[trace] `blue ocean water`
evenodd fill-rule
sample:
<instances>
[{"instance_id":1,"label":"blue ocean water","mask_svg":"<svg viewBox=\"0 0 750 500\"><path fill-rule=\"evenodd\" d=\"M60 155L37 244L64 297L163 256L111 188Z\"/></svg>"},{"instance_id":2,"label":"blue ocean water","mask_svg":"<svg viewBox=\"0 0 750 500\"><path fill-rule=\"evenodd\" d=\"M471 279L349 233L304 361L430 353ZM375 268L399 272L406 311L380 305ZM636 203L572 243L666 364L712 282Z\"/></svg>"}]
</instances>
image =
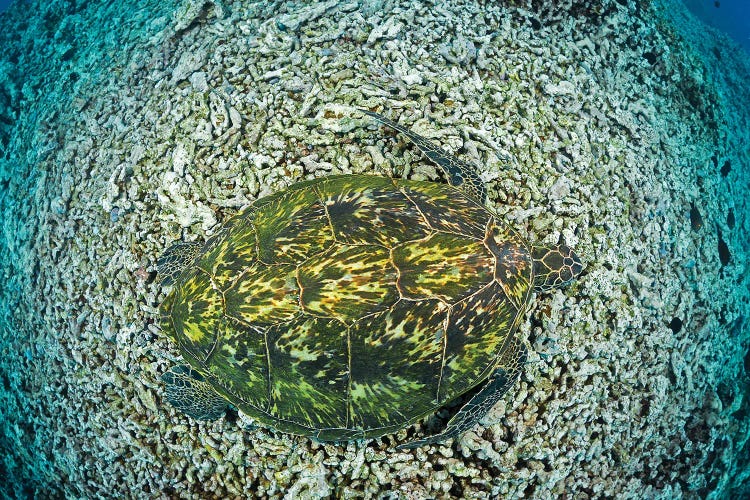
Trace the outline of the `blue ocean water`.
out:
<instances>
[{"instance_id":1,"label":"blue ocean water","mask_svg":"<svg viewBox=\"0 0 750 500\"><path fill-rule=\"evenodd\" d=\"M746 0L683 0L688 9L705 23L726 33L741 45L750 53L750 1Z\"/></svg>"}]
</instances>

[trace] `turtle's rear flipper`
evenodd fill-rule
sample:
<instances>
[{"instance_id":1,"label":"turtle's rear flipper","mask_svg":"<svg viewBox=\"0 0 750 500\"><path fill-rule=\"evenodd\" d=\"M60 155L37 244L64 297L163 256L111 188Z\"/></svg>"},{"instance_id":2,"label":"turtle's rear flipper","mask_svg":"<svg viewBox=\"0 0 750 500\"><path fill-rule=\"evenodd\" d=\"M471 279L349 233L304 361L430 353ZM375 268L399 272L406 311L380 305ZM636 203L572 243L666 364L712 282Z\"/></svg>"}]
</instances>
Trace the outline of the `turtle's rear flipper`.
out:
<instances>
[{"instance_id":1,"label":"turtle's rear flipper","mask_svg":"<svg viewBox=\"0 0 750 500\"><path fill-rule=\"evenodd\" d=\"M366 109L358 109L363 113L374 118L390 128L402 133L418 146L424 155L441 169L446 176L450 185L458 187L468 196L482 204L486 202L486 188L478 173L477 168L453 156L426 138L391 120Z\"/></svg>"},{"instance_id":2,"label":"turtle's rear flipper","mask_svg":"<svg viewBox=\"0 0 750 500\"><path fill-rule=\"evenodd\" d=\"M173 367L160 378L166 383L166 397L171 405L191 417L198 420L214 420L220 418L225 412L228 405L227 401L214 390L201 374L186 365L179 365Z\"/></svg>"},{"instance_id":3,"label":"turtle's rear flipper","mask_svg":"<svg viewBox=\"0 0 750 500\"><path fill-rule=\"evenodd\" d=\"M503 355L497 368L486 383L459 411L449 422L445 430L441 433L426 438L405 443L395 447L399 449L411 449L430 444L439 443L448 439L456 437L474 427L479 421L500 399L517 380L527 357L527 349L520 340L514 338Z\"/></svg>"},{"instance_id":4,"label":"turtle's rear flipper","mask_svg":"<svg viewBox=\"0 0 750 500\"><path fill-rule=\"evenodd\" d=\"M203 244L195 242L178 242L169 247L161 256L157 262L158 270L158 274L163 285L171 285L179 276L183 269L189 265L201 251Z\"/></svg>"}]
</instances>

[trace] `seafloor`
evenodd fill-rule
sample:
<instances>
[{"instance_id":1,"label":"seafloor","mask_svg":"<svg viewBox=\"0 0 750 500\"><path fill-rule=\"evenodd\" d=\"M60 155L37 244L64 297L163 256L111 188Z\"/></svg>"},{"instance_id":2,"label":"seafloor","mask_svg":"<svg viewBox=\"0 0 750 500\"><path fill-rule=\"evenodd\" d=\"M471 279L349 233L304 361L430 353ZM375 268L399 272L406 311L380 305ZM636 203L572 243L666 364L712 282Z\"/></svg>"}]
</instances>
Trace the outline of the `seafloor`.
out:
<instances>
[{"instance_id":1,"label":"seafloor","mask_svg":"<svg viewBox=\"0 0 750 500\"><path fill-rule=\"evenodd\" d=\"M750 62L736 44L693 21L678 1L581 1L421 2L414 0L298 2L17 0L0 18L0 482L7 496L67 497L480 498L747 498L750 494L750 274L748 270L750 175ZM440 178L410 145L355 113L354 107L377 109L480 166L494 208L530 239L572 244L586 263L585 274L570 288L541 297L519 333L529 346L530 361L519 383L475 430L453 443L397 453L391 445L444 424L449 412L390 437L343 446L317 443L259 428L235 412L214 423L197 423L167 406L159 377L180 355L156 326L162 290L154 276L156 258L176 239L204 239L241 206L303 178L347 171Z\"/></svg>"}]
</instances>

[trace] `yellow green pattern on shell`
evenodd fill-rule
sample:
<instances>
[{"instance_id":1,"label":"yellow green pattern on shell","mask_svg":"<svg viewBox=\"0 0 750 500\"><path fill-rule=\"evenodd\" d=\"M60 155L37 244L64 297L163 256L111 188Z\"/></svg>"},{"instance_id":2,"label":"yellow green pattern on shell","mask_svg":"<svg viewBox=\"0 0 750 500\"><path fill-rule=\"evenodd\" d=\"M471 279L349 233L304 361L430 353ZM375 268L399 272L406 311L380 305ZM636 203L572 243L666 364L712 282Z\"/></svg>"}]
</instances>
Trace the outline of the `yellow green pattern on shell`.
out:
<instances>
[{"instance_id":1,"label":"yellow green pattern on shell","mask_svg":"<svg viewBox=\"0 0 750 500\"><path fill-rule=\"evenodd\" d=\"M227 399L257 421L283 431L330 440L375 437L394 431L430 414L486 379L512 336L529 299L532 276L532 262L528 245L489 211L456 188L442 184L359 175L339 175L303 182L252 204L207 242L192 268L183 272L161 309L163 327L175 339L186 359Z\"/></svg>"}]
</instances>

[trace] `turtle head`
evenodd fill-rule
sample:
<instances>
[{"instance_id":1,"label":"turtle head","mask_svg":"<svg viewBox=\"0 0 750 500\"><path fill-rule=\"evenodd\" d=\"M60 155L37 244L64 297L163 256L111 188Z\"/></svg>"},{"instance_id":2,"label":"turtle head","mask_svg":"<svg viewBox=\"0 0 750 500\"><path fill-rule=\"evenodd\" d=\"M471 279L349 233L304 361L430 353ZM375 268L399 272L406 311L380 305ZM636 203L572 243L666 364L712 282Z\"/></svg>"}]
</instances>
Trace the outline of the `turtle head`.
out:
<instances>
[{"instance_id":1,"label":"turtle head","mask_svg":"<svg viewBox=\"0 0 750 500\"><path fill-rule=\"evenodd\" d=\"M578 256L574 253L572 249L564 245L550 246L552 247L532 246L532 252L534 271L534 287L535 291L544 291L562 286L574 279L581 273L583 266Z\"/></svg>"}]
</instances>

